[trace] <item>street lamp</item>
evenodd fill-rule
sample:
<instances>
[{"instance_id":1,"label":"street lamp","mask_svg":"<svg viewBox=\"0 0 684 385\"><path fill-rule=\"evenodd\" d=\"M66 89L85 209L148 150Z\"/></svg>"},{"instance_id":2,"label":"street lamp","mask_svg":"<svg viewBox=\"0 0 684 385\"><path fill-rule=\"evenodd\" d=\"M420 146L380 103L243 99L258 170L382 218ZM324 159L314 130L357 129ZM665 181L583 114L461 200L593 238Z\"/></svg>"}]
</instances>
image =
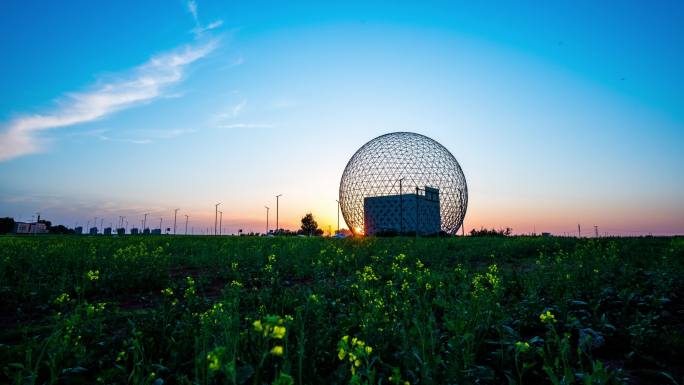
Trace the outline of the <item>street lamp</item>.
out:
<instances>
[{"instance_id":1,"label":"street lamp","mask_svg":"<svg viewBox=\"0 0 684 385\"><path fill-rule=\"evenodd\" d=\"M173 227L174 231L174 235L176 235L176 219L177 213L179 210L178 208L174 210L174 225Z\"/></svg>"},{"instance_id":2,"label":"street lamp","mask_svg":"<svg viewBox=\"0 0 684 385\"><path fill-rule=\"evenodd\" d=\"M278 194L277 196L276 194L276 199L277 203L276 208L276 232L279 232L279 197L280 197L284 194Z\"/></svg>"},{"instance_id":3,"label":"street lamp","mask_svg":"<svg viewBox=\"0 0 684 385\"><path fill-rule=\"evenodd\" d=\"M218 210L218 206L222 203L220 202L215 204L215 222L214 235L217 235L217 228Z\"/></svg>"},{"instance_id":4,"label":"street lamp","mask_svg":"<svg viewBox=\"0 0 684 385\"><path fill-rule=\"evenodd\" d=\"M222 235L222 216L223 212L221 211L219 211L220 218L219 223L219 235Z\"/></svg>"},{"instance_id":5,"label":"street lamp","mask_svg":"<svg viewBox=\"0 0 684 385\"><path fill-rule=\"evenodd\" d=\"M185 218L186 216L185 231L185 235L189 234L188 233L188 221L189 217L186 213Z\"/></svg>"},{"instance_id":6,"label":"street lamp","mask_svg":"<svg viewBox=\"0 0 684 385\"><path fill-rule=\"evenodd\" d=\"M264 206L266 209L267 214L266 215L266 235L268 235L269 231L269 212L270 208L268 206Z\"/></svg>"},{"instance_id":7,"label":"street lamp","mask_svg":"<svg viewBox=\"0 0 684 385\"><path fill-rule=\"evenodd\" d=\"M340 201L338 200L336 200L337 204L337 234L339 234L340 230L340 216L339 218L340 210Z\"/></svg>"}]
</instances>

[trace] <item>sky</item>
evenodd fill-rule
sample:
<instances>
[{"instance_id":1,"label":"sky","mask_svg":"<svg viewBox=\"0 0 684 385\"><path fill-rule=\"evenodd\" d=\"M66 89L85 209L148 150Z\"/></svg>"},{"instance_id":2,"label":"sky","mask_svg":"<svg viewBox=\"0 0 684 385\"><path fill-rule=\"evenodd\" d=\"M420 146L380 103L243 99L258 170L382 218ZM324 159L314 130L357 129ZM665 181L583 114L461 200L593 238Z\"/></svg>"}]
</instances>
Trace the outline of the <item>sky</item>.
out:
<instances>
[{"instance_id":1,"label":"sky","mask_svg":"<svg viewBox=\"0 0 684 385\"><path fill-rule=\"evenodd\" d=\"M600 234L684 234L684 22L684 3L680 2L422 2L279 2L173 1L60 2L7 0L0 15L0 215L28 221L35 215L69 226L93 223L95 216L114 226L123 215L132 228L149 212L148 223L170 225L177 207L179 232L184 232L186 214L190 232L214 231L214 204L221 201L224 233L266 230L266 206L270 207L270 228L275 227L276 194L279 194L279 227L297 229L302 215L311 211L325 230L336 228L339 181L348 159L366 142L389 131L412 131L431 137L447 147L460 163L468 184L469 200L464 229L511 227L515 233L550 231L555 234L576 234L579 223L587 236L598 226Z\"/></svg>"}]
</instances>

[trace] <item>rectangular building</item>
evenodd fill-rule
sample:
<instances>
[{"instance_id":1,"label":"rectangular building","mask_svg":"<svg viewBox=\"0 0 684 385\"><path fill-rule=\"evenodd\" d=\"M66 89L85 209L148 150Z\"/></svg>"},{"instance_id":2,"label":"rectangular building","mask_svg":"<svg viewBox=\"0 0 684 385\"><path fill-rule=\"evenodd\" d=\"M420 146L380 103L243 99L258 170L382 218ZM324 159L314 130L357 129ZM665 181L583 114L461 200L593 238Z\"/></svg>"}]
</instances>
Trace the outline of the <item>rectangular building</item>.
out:
<instances>
[{"instance_id":1,"label":"rectangular building","mask_svg":"<svg viewBox=\"0 0 684 385\"><path fill-rule=\"evenodd\" d=\"M439 189L426 187L422 189L417 189L416 193L408 194L368 197L364 198L364 233L367 235L402 234L434 235L439 233L441 228L441 221L439 197Z\"/></svg>"},{"instance_id":2,"label":"rectangular building","mask_svg":"<svg viewBox=\"0 0 684 385\"><path fill-rule=\"evenodd\" d=\"M44 234L48 233L48 229L46 224L41 222L36 223L34 222L30 223L26 222L16 222L15 225L14 232L17 234Z\"/></svg>"}]
</instances>

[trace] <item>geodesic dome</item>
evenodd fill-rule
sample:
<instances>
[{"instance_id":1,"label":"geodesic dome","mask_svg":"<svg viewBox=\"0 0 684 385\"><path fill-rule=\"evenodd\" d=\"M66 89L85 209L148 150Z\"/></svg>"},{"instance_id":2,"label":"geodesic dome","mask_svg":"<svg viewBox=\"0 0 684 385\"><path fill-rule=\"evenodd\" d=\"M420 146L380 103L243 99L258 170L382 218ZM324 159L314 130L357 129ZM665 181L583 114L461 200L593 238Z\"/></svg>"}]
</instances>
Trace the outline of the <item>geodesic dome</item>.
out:
<instances>
[{"instance_id":1,"label":"geodesic dome","mask_svg":"<svg viewBox=\"0 0 684 385\"><path fill-rule=\"evenodd\" d=\"M349 229L355 234L362 233L364 228L364 198L368 197L409 194L420 188L431 187L439 189L441 230L449 234L455 234L462 225L466 211L468 198L466 180L460 165L452 154L443 146L434 140L423 135L407 132L396 132L379 136L363 145L351 158L345 168L340 182L339 201L344 219Z\"/></svg>"}]
</instances>

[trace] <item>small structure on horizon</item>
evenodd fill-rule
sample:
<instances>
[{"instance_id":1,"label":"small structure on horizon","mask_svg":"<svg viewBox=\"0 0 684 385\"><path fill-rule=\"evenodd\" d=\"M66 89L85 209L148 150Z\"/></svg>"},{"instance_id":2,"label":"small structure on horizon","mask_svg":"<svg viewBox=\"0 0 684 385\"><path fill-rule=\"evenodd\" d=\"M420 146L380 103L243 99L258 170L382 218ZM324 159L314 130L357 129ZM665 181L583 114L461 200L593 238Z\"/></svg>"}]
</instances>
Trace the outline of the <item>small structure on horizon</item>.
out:
<instances>
[{"instance_id":1,"label":"small structure on horizon","mask_svg":"<svg viewBox=\"0 0 684 385\"><path fill-rule=\"evenodd\" d=\"M46 224L42 222L15 222L14 233L17 234L44 234L48 233L48 229Z\"/></svg>"}]
</instances>

